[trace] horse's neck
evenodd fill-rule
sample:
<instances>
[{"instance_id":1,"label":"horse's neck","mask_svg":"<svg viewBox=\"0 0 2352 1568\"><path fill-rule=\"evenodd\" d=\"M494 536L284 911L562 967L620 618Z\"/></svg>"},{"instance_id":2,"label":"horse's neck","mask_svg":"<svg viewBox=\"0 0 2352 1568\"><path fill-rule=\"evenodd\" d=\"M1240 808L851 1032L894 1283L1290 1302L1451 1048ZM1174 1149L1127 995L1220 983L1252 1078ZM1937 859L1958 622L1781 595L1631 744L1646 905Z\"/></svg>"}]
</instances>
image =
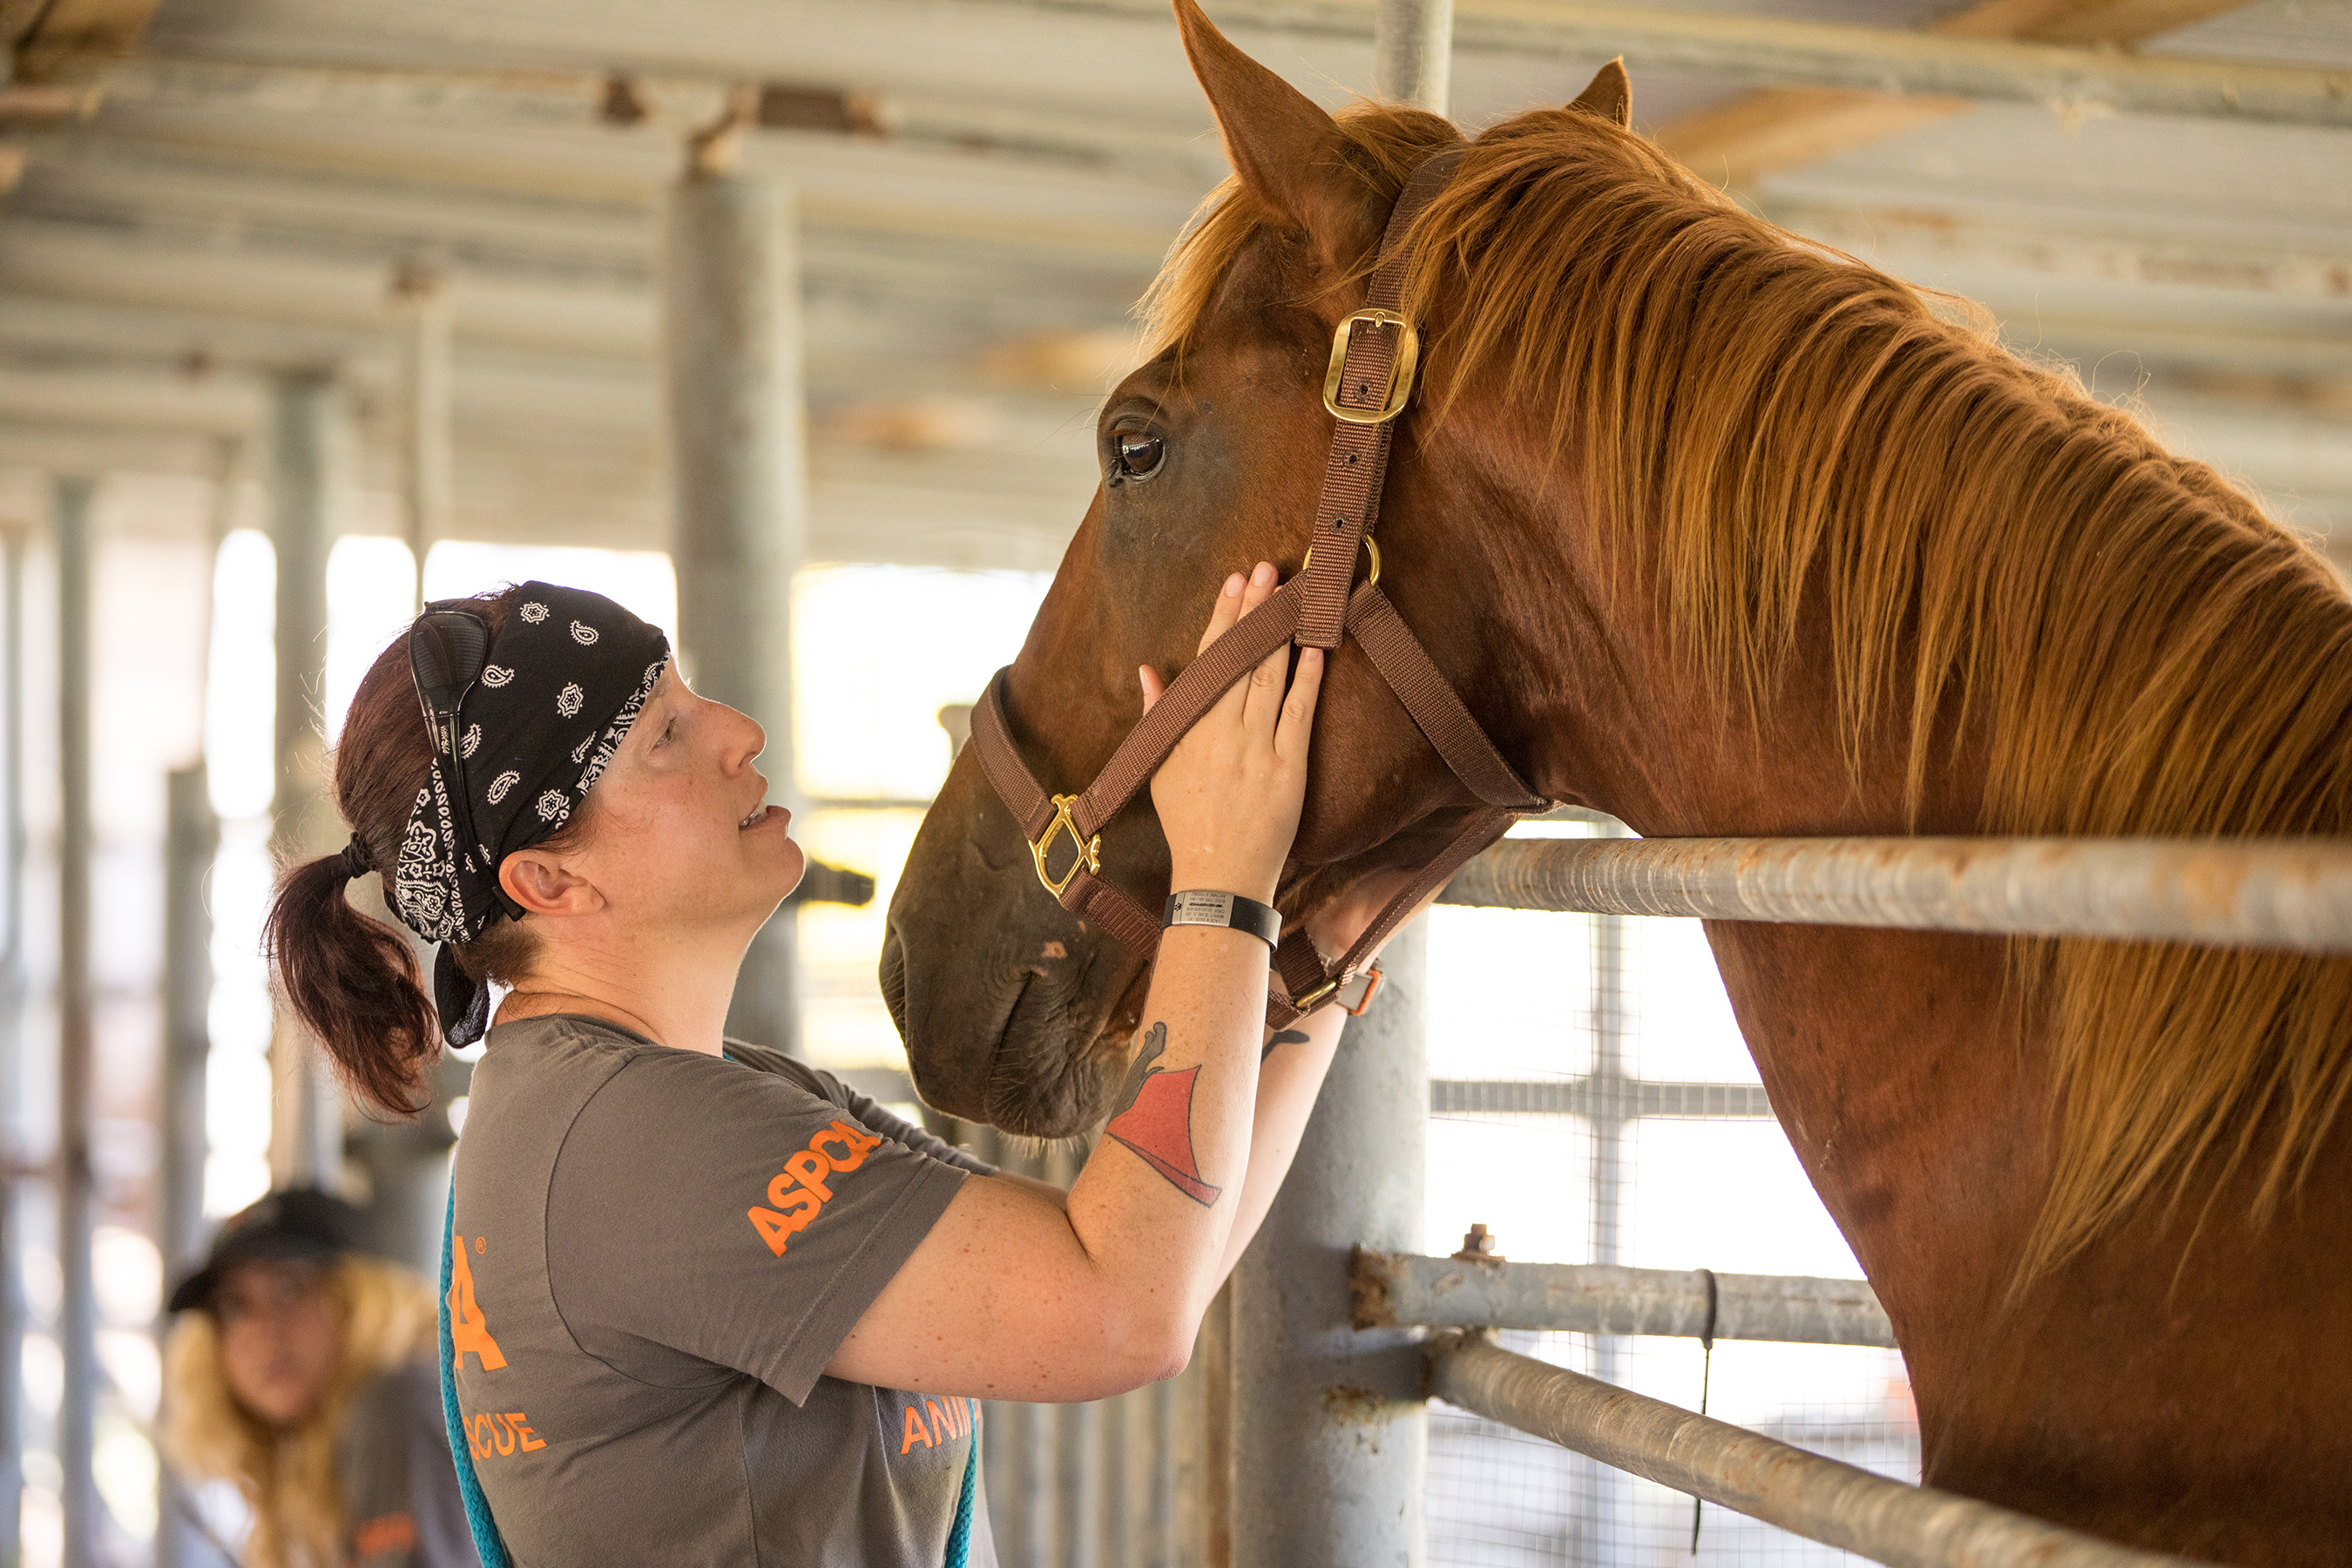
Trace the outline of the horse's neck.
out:
<instances>
[{"instance_id":1,"label":"horse's neck","mask_svg":"<svg viewBox=\"0 0 2352 1568\"><path fill-rule=\"evenodd\" d=\"M1765 707L1756 711L1674 656L1655 594L1612 573L1578 519L1565 518L1540 531L1545 551L1501 632L1536 678L1525 683L1538 705L1526 727L1531 783L1543 793L1607 810L1647 836L1853 834L1970 829L1982 771L1966 755L1937 773L1914 816L1905 803L1906 736L1900 725L1882 725L1852 758L1842 744L1825 626L1807 626Z\"/></svg>"}]
</instances>

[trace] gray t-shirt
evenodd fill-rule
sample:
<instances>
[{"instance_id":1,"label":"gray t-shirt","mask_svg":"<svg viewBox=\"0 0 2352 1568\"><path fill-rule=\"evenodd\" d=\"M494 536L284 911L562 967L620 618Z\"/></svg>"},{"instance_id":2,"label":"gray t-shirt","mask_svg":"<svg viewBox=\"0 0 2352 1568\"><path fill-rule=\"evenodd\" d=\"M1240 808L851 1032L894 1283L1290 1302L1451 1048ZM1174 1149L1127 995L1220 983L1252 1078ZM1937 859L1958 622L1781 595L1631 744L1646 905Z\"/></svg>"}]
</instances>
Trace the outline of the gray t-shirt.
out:
<instances>
[{"instance_id":1,"label":"gray t-shirt","mask_svg":"<svg viewBox=\"0 0 2352 1568\"><path fill-rule=\"evenodd\" d=\"M975 1402L839 1382L822 1371L847 1333L942 1214L968 1173L989 1170L819 1072L772 1051L730 1043L730 1060L654 1045L599 1020L558 1016L499 1026L477 1070L455 1171L452 1337L461 1415L484 1490L518 1568L642 1562L740 1568L940 1568L978 1425ZM975 1497L973 1568L994 1564L983 1504Z\"/></svg>"},{"instance_id":2,"label":"gray t-shirt","mask_svg":"<svg viewBox=\"0 0 2352 1568\"><path fill-rule=\"evenodd\" d=\"M407 1362L389 1369L358 1391L346 1418L339 1449L338 1468L350 1534L346 1545L352 1568L480 1568L450 1458L437 1365L430 1360Z\"/></svg>"}]
</instances>

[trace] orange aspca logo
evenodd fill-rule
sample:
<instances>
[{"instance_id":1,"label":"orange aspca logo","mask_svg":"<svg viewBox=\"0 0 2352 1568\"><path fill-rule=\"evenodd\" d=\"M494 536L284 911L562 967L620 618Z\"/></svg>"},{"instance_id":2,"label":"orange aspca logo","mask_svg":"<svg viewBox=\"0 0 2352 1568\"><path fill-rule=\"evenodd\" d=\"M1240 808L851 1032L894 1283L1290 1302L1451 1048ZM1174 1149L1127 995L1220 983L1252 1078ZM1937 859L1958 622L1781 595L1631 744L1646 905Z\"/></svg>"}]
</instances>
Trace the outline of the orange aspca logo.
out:
<instances>
[{"instance_id":1,"label":"orange aspca logo","mask_svg":"<svg viewBox=\"0 0 2352 1568\"><path fill-rule=\"evenodd\" d=\"M767 1206L754 1205L748 1210L748 1218L775 1256L784 1256L790 1237L811 1225L834 1194L827 1179L835 1174L856 1170L882 1140L842 1117L811 1138L807 1147L792 1154L766 1189Z\"/></svg>"},{"instance_id":2,"label":"orange aspca logo","mask_svg":"<svg viewBox=\"0 0 2352 1568\"><path fill-rule=\"evenodd\" d=\"M412 1516L404 1512L394 1512L370 1519L358 1525L353 1533L354 1555L360 1559L413 1552L418 1544L418 1532Z\"/></svg>"},{"instance_id":3,"label":"orange aspca logo","mask_svg":"<svg viewBox=\"0 0 2352 1568\"><path fill-rule=\"evenodd\" d=\"M971 1400L959 1397L943 1399L924 1398L919 1405L911 1401L904 1409L902 1443L898 1453L903 1456L919 1443L927 1447L945 1444L968 1434L978 1416L978 1406Z\"/></svg>"},{"instance_id":4,"label":"orange aspca logo","mask_svg":"<svg viewBox=\"0 0 2352 1568\"><path fill-rule=\"evenodd\" d=\"M466 1354L474 1353L483 1371L503 1369L507 1363L476 1299L464 1236L452 1235L452 1282L447 1299L453 1367L461 1369Z\"/></svg>"},{"instance_id":5,"label":"orange aspca logo","mask_svg":"<svg viewBox=\"0 0 2352 1568\"><path fill-rule=\"evenodd\" d=\"M545 1448L547 1445L532 1429L524 1412L490 1412L463 1418L469 1448L478 1460Z\"/></svg>"}]
</instances>

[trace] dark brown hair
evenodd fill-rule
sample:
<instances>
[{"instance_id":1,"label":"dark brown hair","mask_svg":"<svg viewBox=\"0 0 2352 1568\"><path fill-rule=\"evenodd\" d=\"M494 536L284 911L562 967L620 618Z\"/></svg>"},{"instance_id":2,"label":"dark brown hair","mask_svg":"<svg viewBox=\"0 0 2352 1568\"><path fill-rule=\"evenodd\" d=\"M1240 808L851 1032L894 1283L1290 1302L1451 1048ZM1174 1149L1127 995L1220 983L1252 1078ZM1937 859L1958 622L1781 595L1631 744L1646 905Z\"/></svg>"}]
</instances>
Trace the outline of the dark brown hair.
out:
<instances>
[{"instance_id":1,"label":"dark brown hair","mask_svg":"<svg viewBox=\"0 0 2352 1568\"><path fill-rule=\"evenodd\" d=\"M347 874L340 853L283 868L266 927L266 944L277 983L295 1014L310 1029L357 1098L392 1115L413 1115L429 1103L429 1077L442 1052L441 1035L413 944L402 931L361 913L346 898ZM410 672L405 633L376 658L354 694L333 759L331 789L336 805L381 874L395 867L411 809L430 772L433 752ZM500 920L453 952L461 970L472 979L514 982L536 958L537 941L524 921ZM496 638L520 591L510 587L472 600ZM559 849L576 846L584 835L584 808L541 844Z\"/></svg>"}]
</instances>

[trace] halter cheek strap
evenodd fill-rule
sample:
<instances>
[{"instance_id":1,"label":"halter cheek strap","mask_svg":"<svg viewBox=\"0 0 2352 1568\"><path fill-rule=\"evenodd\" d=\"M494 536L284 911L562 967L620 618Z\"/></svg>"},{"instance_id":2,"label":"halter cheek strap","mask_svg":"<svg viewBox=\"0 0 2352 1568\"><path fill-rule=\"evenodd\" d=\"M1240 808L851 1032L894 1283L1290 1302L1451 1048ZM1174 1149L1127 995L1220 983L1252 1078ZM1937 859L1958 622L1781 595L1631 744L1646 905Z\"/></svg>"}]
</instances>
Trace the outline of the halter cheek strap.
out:
<instances>
[{"instance_id":1,"label":"halter cheek strap","mask_svg":"<svg viewBox=\"0 0 2352 1568\"><path fill-rule=\"evenodd\" d=\"M1277 1028L1330 1001L1423 899L1521 816L1550 806L1518 779L1379 587L1378 552L1372 540L1396 419L1410 401L1419 353L1413 324L1399 310L1412 256L1410 226L1448 181L1464 151L1457 144L1425 161L1391 211L1364 308L1345 318L1336 331L1323 398L1335 421L1306 563L1300 572L1193 660L1122 742L1091 784L1077 795L1048 795L1029 771L1012 738L1004 708L1008 669L995 675L971 713L971 740L985 776L1022 827L1045 890L1082 919L1099 925L1149 962L1157 952L1160 925L1141 902L1101 876L1100 834L1228 688L1285 643L1331 648L1351 636L1476 805L1444 851L1412 879L1336 964L1327 965L1302 926L1293 928L1276 949L1267 1022ZM1370 580L1355 584L1357 557L1370 554Z\"/></svg>"}]
</instances>

